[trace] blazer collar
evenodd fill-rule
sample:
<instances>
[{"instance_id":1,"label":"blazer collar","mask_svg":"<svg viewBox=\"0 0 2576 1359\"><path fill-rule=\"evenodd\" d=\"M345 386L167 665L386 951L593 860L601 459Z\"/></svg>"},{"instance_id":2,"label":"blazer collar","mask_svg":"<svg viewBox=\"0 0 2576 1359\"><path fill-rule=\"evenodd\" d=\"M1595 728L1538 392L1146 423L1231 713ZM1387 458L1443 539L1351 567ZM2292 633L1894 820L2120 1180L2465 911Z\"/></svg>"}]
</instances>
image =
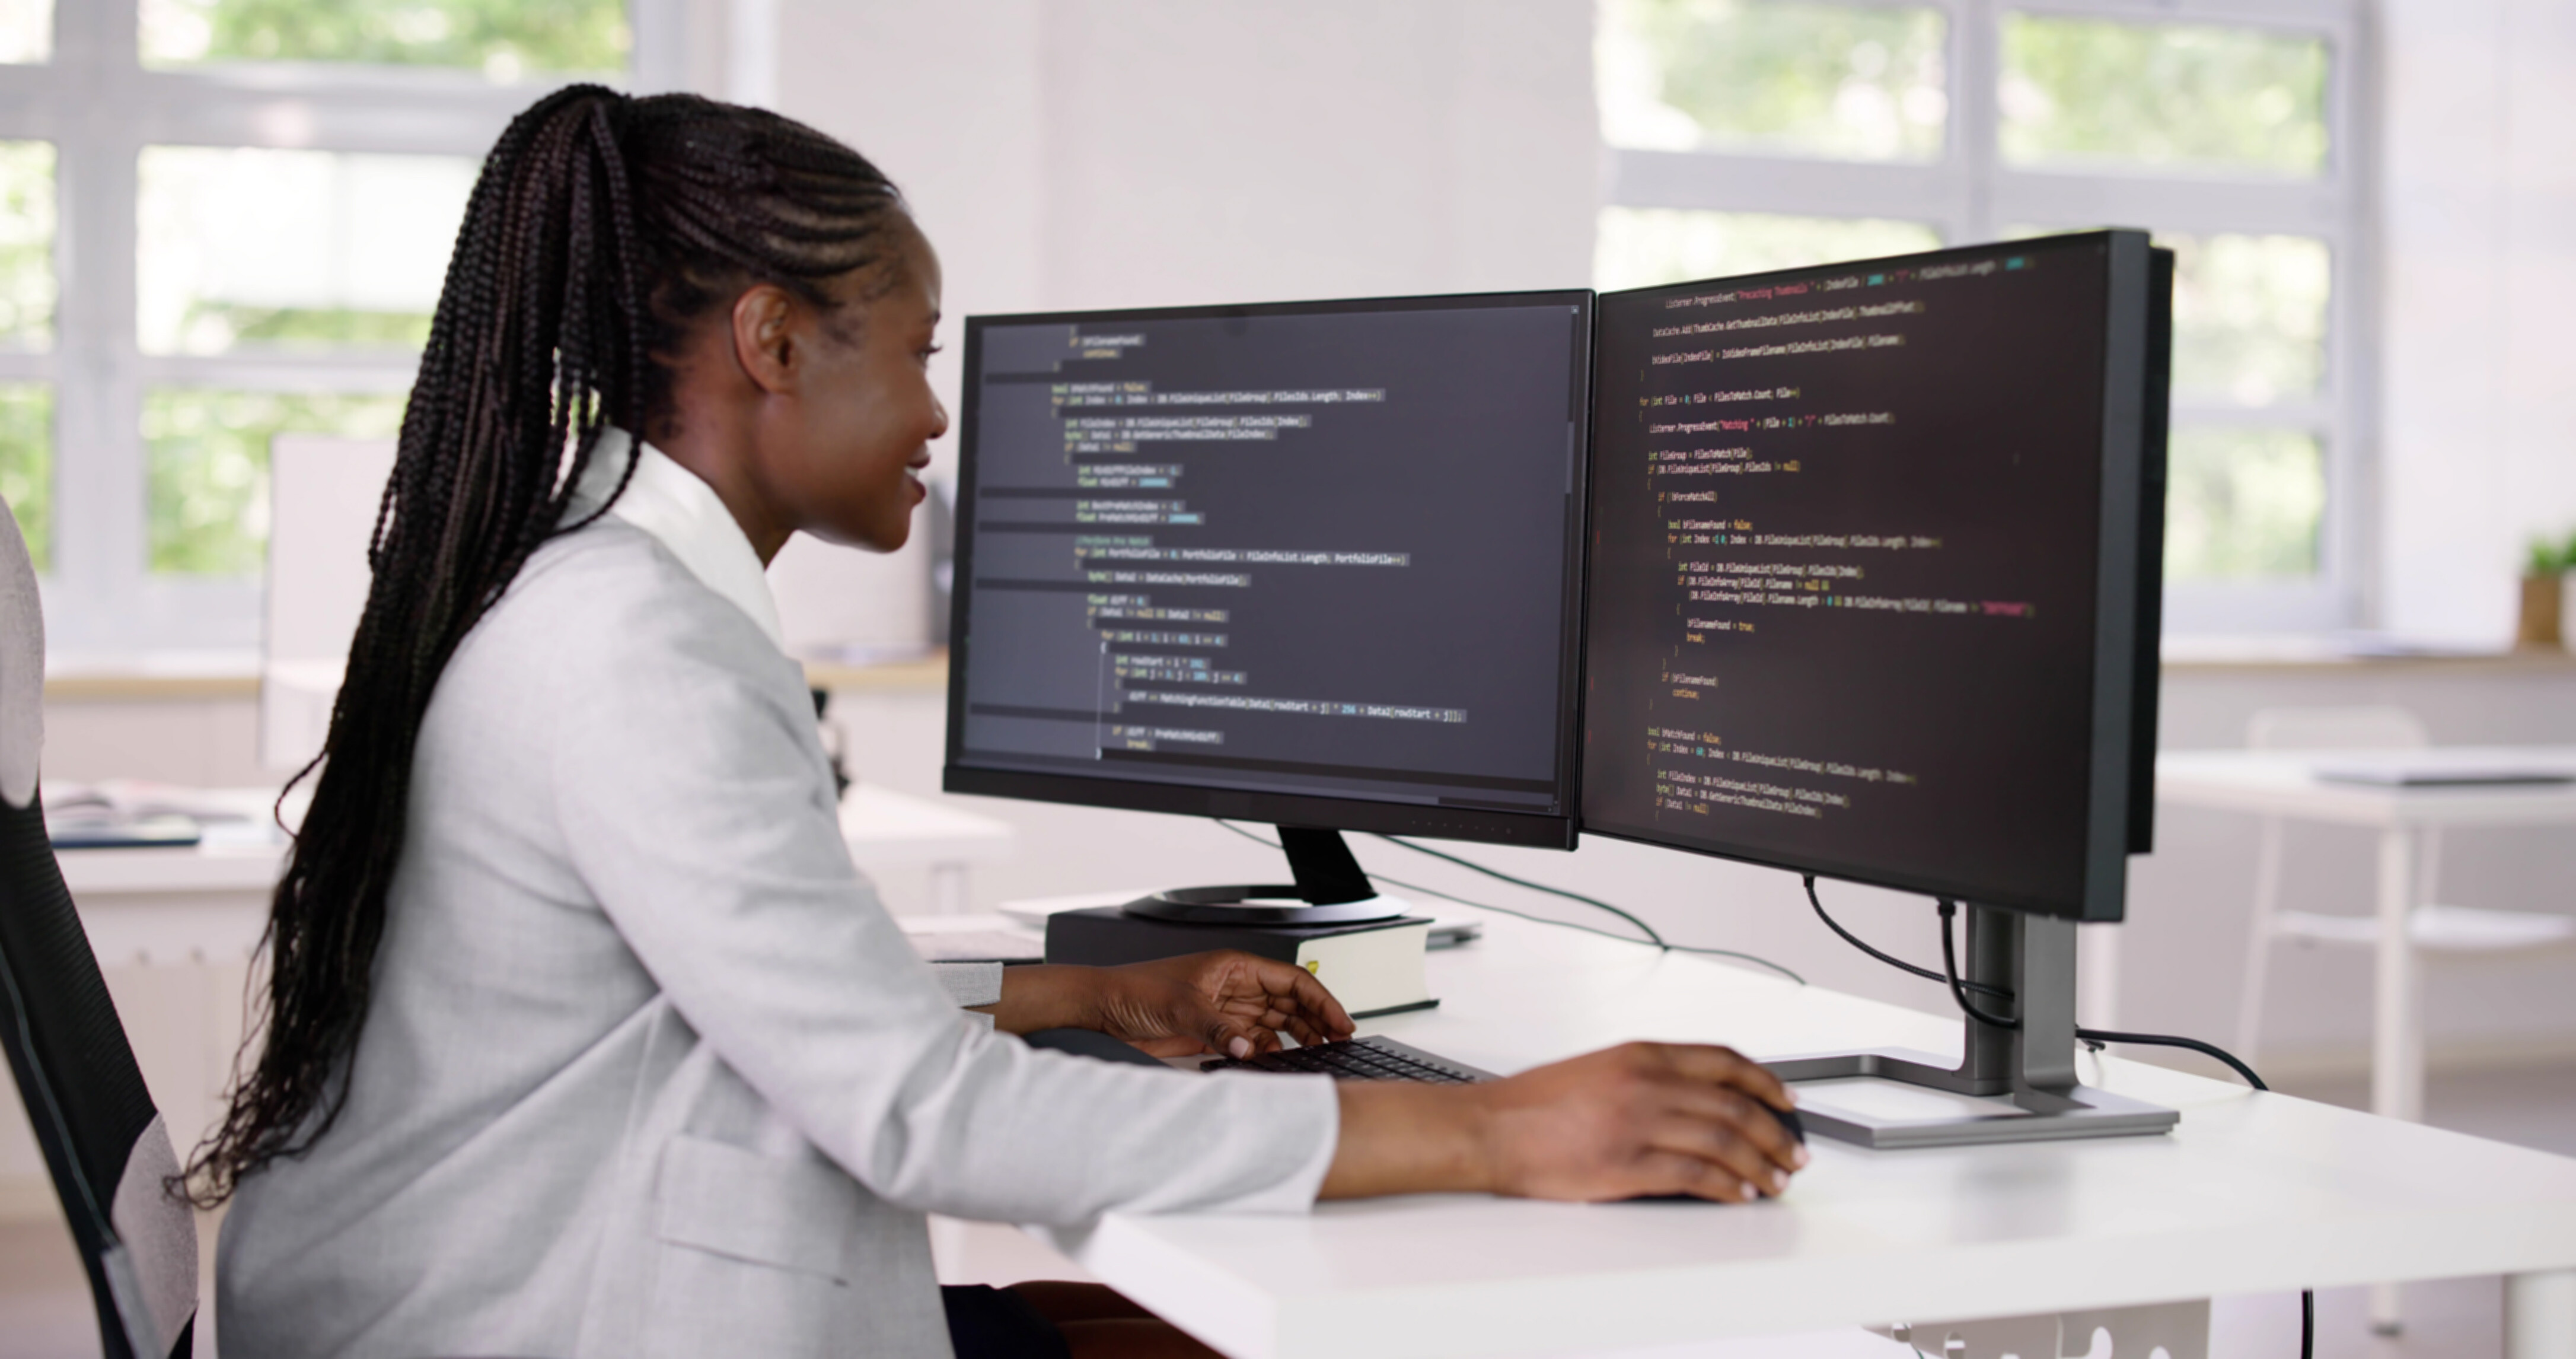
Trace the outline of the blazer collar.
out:
<instances>
[{"instance_id":1,"label":"blazer collar","mask_svg":"<svg viewBox=\"0 0 2576 1359\"><path fill-rule=\"evenodd\" d=\"M614 489L631 456L635 462L634 473L608 513L658 539L702 584L743 611L783 653L785 647L783 630L760 557L712 487L656 448L613 426L602 429L592 458L574 495L585 515Z\"/></svg>"}]
</instances>

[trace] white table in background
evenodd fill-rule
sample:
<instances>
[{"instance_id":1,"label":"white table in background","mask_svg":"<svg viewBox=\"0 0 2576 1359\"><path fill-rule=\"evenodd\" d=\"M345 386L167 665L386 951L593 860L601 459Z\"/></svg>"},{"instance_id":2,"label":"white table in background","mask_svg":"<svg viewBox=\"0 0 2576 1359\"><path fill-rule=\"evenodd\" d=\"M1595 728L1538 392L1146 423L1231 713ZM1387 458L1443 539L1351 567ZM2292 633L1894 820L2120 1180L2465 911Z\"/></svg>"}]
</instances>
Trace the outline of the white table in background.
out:
<instances>
[{"instance_id":1,"label":"white table in background","mask_svg":"<svg viewBox=\"0 0 2576 1359\"><path fill-rule=\"evenodd\" d=\"M228 789L197 792L258 819L238 824L215 823L199 846L179 848L65 850L56 855L94 953L105 967L236 967L252 958L266 925L273 891L284 864L287 843L265 818L276 796L274 789ZM937 910L963 911L970 866L1008 857L1015 835L1008 823L944 807L938 803L862 784L852 787L841 808L841 826L855 863L864 870L927 866ZM194 1026L196 1034L136 1034L143 1048L196 1053L177 1065L203 1069L166 1072L168 1087L196 1092L182 1097L192 1103L211 1101L229 1079L242 1004L237 984L207 986L202 1011L166 1012L154 1024ZM177 1132L193 1137L184 1109L170 1111Z\"/></svg>"},{"instance_id":2,"label":"white table in background","mask_svg":"<svg viewBox=\"0 0 2576 1359\"><path fill-rule=\"evenodd\" d=\"M968 871L975 865L1008 859L1016 850L1016 831L1009 823L925 798L899 793L864 782L852 784L841 801L840 822L854 861L864 872L899 867L928 866L933 910L944 915L964 912L968 903Z\"/></svg>"},{"instance_id":3,"label":"white table in background","mask_svg":"<svg viewBox=\"0 0 2576 1359\"><path fill-rule=\"evenodd\" d=\"M2366 828L2377 831L2376 917L2378 930L2372 1063L2372 1106L2375 1113L2414 1121L2422 1116L2424 1070L2418 965L2408 926L2418 877L2419 833L2429 829L2576 824L2576 784L2470 785L2444 787L2392 787L2324 780L2315 774L2318 767L2387 761L2493 761L2499 765L2576 766L2576 746L2507 748L2445 747L2404 751L2174 751L2158 756L2155 791L2159 801L2179 805Z\"/></svg>"},{"instance_id":4,"label":"white table in background","mask_svg":"<svg viewBox=\"0 0 2576 1359\"><path fill-rule=\"evenodd\" d=\"M199 962L246 957L264 927L271 893L284 864L285 841L256 822L247 826L214 828L199 846L180 848L67 850L56 857L102 965ZM839 822L855 863L864 870L927 865L938 909L952 913L963 909L970 867L1008 858L1015 848L1015 832L1008 823L866 784L852 786L842 804ZM227 789L198 794L234 802L263 817L276 792L266 789Z\"/></svg>"},{"instance_id":5,"label":"white table in background","mask_svg":"<svg viewBox=\"0 0 2576 1359\"><path fill-rule=\"evenodd\" d=\"M236 812L244 821L210 823L199 845L173 848L61 850L55 857L101 966L235 963L250 957L266 924L271 896L286 859L287 840L273 820L277 788L186 789L189 803Z\"/></svg>"},{"instance_id":6,"label":"white table in background","mask_svg":"<svg viewBox=\"0 0 2576 1359\"><path fill-rule=\"evenodd\" d=\"M2095 1084L2182 1110L2171 1135L2098 1141L1871 1152L1817 1137L1814 1162L1784 1200L1745 1207L1660 1203L1573 1205L1443 1195L1320 1205L1310 1217L1111 1216L1084 1230L1037 1233L1103 1280L1237 1359L1298 1359L1585 1353L1876 1324L2057 1314L2405 1278L2508 1275L2508 1359L2576 1359L2576 1161L2111 1058ZM1482 913L1484 940L1428 958L1439 1009L1375 1020L1364 1028L1506 1074L1629 1038L1724 1041L1758 1057L1887 1045L1956 1051L1958 1023L1705 960Z\"/></svg>"}]
</instances>

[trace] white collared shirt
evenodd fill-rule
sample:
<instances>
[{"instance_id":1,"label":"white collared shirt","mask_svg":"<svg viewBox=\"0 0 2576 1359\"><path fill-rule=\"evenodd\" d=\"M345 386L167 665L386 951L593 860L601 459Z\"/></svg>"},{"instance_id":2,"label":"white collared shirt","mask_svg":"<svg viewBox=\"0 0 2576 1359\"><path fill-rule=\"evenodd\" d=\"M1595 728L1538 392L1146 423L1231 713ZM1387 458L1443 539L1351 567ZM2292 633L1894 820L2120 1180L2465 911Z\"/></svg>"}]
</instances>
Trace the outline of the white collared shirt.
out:
<instances>
[{"instance_id":1,"label":"white collared shirt","mask_svg":"<svg viewBox=\"0 0 2576 1359\"><path fill-rule=\"evenodd\" d=\"M593 508L614 489L632 450L641 450L631 479L608 513L642 530L661 542L702 584L743 611L781 651L785 650L783 630L764 566L745 533L711 486L656 448L611 425L601 431L593 457L574 493L578 503ZM589 514L590 508L579 508L573 517Z\"/></svg>"}]
</instances>

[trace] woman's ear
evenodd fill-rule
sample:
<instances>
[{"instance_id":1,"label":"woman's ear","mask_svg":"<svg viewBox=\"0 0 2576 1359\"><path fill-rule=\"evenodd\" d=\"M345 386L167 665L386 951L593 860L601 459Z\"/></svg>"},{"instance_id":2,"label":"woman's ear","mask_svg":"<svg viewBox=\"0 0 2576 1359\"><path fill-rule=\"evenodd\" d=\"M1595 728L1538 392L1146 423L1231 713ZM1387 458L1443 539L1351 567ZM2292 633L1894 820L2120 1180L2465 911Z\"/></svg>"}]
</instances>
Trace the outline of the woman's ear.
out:
<instances>
[{"instance_id":1,"label":"woman's ear","mask_svg":"<svg viewBox=\"0 0 2576 1359\"><path fill-rule=\"evenodd\" d=\"M762 283L748 289L738 297L731 311L731 327L735 360L748 379L764 393L781 393L794 385L796 363L794 321L797 310L796 300L776 285Z\"/></svg>"}]
</instances>

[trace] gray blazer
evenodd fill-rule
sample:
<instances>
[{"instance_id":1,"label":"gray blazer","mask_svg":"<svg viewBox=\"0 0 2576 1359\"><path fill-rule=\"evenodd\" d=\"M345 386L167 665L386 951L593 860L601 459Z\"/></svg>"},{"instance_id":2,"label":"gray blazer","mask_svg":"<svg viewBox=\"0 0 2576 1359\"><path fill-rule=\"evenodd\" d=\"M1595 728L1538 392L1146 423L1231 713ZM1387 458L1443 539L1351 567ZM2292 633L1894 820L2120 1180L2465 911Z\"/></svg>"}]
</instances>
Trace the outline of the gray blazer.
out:
<instances>
[{"instance_id":1,"label":"gray blazer","mask_svg":"<svg viewBox=\"0 0 2576 1359\"><path fill-rule=\"evenodd\" d=\"M648 533L610 518L544 546L446 667L420 733L406 833L366 1026L339 1121L306 1153L247 1179L222 1229L217 1318L224 1352L244 1356L947 1356L923 1213L1069 1225L1109 1210L1304 1211L1334 1150L1336 1101L1322 1079L1166 1073L1036 1051L958 1011L849 862L800 669Z\"/></svg>"}]
</instances>

